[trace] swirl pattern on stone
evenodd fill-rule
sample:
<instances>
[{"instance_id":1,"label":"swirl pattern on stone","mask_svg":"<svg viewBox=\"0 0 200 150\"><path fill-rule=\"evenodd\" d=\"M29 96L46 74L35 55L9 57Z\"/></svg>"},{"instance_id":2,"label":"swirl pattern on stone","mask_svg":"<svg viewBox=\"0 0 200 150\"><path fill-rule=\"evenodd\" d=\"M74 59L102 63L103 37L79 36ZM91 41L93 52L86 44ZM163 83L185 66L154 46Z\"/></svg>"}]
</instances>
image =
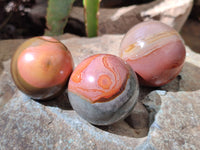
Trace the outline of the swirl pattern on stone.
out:
<instances>
[{"instance_id":1,"label":"swirl pattern on stone","mask_svg":"<svg viewBox=\"0 0 200 150\"><path fill-rule=\"evenodd\" d=\"M90 57L81 62L74 71L71 76L69 81L68 88L68 93L70 102L75 111L82 117L92 123L99 125L103 125L110 124L125 117L132 109L136 102L139 90L137 78L135 74L127 64L125 64L123 60L116 56L108 54L98 54Z\"/></svg>"}]
</instances>

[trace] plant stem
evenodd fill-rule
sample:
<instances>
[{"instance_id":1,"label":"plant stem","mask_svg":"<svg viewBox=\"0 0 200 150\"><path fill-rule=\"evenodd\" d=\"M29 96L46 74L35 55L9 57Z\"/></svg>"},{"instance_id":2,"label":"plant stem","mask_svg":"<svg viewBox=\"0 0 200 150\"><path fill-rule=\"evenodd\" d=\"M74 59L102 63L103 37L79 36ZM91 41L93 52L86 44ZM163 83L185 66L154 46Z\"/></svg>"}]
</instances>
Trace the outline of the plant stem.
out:
<instances>
[{"instance_id":1,"label":"plant stem","mask_svg":"<svg viewBox=\"0 0 200 150\"><path fill-rule=\"evenodd\" d=\"M88 37L93 37L98 35L98 18L99 12L98 14L99 8L100 0L83 0L84 11L85 23L86 32Z\"/></svg>"},{"instance_id":2,"label":"plant stem","mask_svg":"<svg viewBox=\"0 0 200 150\"><path fill-rule=\"evenodd\" d=\"M66 26L71 8L74 2L74 0L49 0L48 3L47 13L46 20L46 24L48 29L45 30L45 35L47 35L51 36L63 34L64 30L65 25Z\"/></svg>"}]
</instances>

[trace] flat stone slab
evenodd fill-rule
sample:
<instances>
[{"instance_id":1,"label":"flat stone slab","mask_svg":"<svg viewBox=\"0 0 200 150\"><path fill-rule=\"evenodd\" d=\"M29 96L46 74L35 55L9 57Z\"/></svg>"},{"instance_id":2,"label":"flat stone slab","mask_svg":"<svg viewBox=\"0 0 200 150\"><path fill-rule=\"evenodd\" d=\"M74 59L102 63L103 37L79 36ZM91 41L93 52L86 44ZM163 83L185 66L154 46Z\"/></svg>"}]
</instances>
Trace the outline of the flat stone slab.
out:
<instances>
[{"instance_id":1,"label":"flat stone slab","mask_svg":"<svg viewBox=\"0 0 200 150\"><path fill-rule=\"evenodd\" d=\"M178 77L166 85L159 88L148 88L140 87L140 92L138 108L133 110L133 114L143 113L143 118L148 119L150 126L148 130L144 130L146 122L142 124L141 133L139 127L136 123L137 129L132 128L126 121L121 121L110 126L102 127L93 126L81 118L72 110L67 97L67 90L59 97L51 101L40 102L32 100L27 96L17 90L11 78L9 70L11 56L17 46L24 40L6 40L0 42L0 129L0 146L2 150L13 149L74 149L72 150L99 149L129 150L136 149L140 150L159 149L200 149L200 62L200 54L193 52L188 46L187 49L186 61L182 70ZM69 37L61 40L70 50L75 62L75 66L88 56L99 53L108 53L118 55L119 53L118 48L123 35L105 35L100 37L92 38ZM149 117L145 116L148 111Z\"/></svg>"}]
</instances>

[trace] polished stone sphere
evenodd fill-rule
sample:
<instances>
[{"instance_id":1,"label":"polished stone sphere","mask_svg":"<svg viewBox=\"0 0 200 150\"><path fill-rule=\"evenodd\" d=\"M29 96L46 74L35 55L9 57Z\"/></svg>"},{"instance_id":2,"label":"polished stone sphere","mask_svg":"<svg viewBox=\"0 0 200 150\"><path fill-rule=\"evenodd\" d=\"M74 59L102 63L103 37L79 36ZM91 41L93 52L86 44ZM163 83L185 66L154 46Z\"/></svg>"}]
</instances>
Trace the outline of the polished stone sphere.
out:
<instances>
[{"instance_id":1,"label":"polished stone sphere","mask_svg":"<svg viewBox=\"0 0 200 150\"><path fill-rule=\"evenodd\" d=\"M74 110L83 118L89 122L96 125L108 125L113 123L126 117L130 113L134 106L137 101L139 90L138 82L137 77L128 64L127 64L120 58L116 56L108 54L98 54L89 57L80 63L75 69L70 78L68 86L68 96L71 104Z\"/></svg>"},{"instance_id":2,"label":"polished stone sphere","mask_svg":"<svg viewBox=\"0 0 200 150\"><path fill-rule=\"evenodd\" d=\"M45 36L41 36L39 37L35 37L27 40L19 46L14 55L12 59L11 66L11 73L14 81L17 87L24 93L30 96L31 98L40 100L43 99L49 99L54 97L58 95L66 86L66 84L73 69L73 62L71 54L65 45L59 41L51 37Z\"/></svg>"},{"instance_id":3,"label":"polished stone sphere","mask_svg":"<svg viewBox=\"0 0 200 150\"><path fill-rule=\"evenodd\" d=\"M136 25L129 30L122 40L120 46L120 57L128 63L137 74L141 85L150 86L156 87L164 85L172 80L178 75L182 68L184 63L186 51L182 40L180 36L177 31L167 25L157 21L146 21L148 22L143 22Z\"/></svg>"}]
</instances>

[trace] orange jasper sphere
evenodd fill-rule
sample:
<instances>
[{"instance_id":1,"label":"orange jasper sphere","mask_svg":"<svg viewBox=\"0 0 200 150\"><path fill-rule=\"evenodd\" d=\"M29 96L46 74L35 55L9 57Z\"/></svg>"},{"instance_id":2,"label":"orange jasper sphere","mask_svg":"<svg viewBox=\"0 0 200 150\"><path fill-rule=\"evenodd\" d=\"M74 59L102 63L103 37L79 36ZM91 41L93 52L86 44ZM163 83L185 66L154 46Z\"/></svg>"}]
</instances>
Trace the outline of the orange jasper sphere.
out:
<instances>
[{"instance_id":1,"label":"orange jasper sphere","mask_svg":"<svg viewBox=\"0 0 200 150\"><path fill-rule=\"evenodd\" d=\"M150 21L148 22L144 22L137 25L130 29L122 40L120 47L120 54L121 58L127 62L138 75L140 84L148 86L161 86L169 82L175 78L180 72L184 62L185 58L185 53L186 53L184 45L179 34L172 28L160 22L156 21Z\"/></svg>"},{"instance_id":2,"label":"orange jasper sphere","mask_svg":"<svg viewBox=\"0 0 200 150\"><path fill-rule=\"evenodd\" d=\"M17 87L23 92L30 96L34 99L47 99L52 98L56 95L63 90L70 75L73 69L73 62L71 54L67 48L60 42L54 38L45 36L38 37L32 38L26 41L21 45L19 47L15 53L12 59L11 66L11 71L13 79Z\"/></svg>"}]
</instances>

